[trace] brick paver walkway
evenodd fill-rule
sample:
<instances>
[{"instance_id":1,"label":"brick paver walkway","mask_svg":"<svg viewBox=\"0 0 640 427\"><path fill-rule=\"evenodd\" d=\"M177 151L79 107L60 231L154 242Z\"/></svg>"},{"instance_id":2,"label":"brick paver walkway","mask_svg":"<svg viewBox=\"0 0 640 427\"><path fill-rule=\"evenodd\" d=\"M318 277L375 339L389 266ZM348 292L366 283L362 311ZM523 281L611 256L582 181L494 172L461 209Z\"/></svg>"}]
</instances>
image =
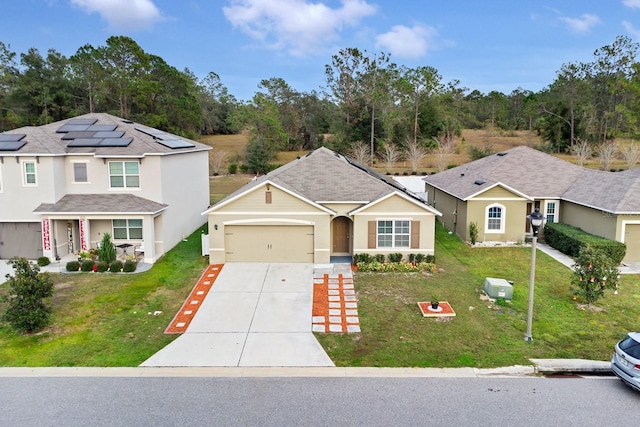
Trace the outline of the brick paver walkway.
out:
<instances>
[{"instance_id":1,"label":"brick paver walkway","mask_svg":"<svg viewBox=\"0 0 640 427\"><path fill-rule=\"evenodd\" d=\"M312 330L315 332L324 332L351 333L360 332L360 324L358 314L357 298L355 292L354 285L352 277L346 277L342 274L333 275L323 274L324 275L314 277L314 289L312 317Z\"/></svg>"}]
</instances>

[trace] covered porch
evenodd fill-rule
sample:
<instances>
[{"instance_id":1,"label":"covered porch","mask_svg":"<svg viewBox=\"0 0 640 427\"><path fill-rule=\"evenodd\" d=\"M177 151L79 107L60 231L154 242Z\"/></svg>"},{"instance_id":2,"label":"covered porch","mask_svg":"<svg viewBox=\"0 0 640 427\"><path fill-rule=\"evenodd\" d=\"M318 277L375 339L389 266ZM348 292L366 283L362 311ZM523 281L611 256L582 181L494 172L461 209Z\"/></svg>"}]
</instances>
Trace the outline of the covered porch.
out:
<instances>
[{"instance_id":1,"label":"covered porch","mask_svg":"<svg viewBox=\"0 0 640 427\"><path fill-rule=\"evenodd\" d=\"M119 256L129 256L145 263L153 264L163 252L162 243L162 212L168 206L129 194L94 194L90 195L66 195L57 202L50 204L43 203L33 212L41 216L43 256L47 256L52 260L59 260L68 256L98 248L105 233L109 233Z\"/></svg>"}]
</instances>

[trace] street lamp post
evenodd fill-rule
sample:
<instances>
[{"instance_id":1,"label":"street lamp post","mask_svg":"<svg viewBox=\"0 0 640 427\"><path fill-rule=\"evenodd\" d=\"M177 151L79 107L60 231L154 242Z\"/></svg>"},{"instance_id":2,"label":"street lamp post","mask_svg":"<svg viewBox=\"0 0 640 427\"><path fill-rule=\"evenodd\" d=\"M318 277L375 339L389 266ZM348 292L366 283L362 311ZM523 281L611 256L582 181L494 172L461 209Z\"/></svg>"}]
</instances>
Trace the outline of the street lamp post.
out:
<instances>
[{"instance_id":1,"label":"street lamp post","mask_svg":"<svg viewBox=\"0 0 640 427\"><path fill-rule=\"evenodd\" d=\"M533 235L532 240L532 254L530 271L529 290L528 303L527 326L526 332L524 338L525 341L529 342L533 342L532 333L533 305L534 295L535 263L536 265L536 246L539 229L544 221L544 217L540 212L539 208L535 208L534 212L527 216L530 221Z\"/></svg>"}]
</instances>

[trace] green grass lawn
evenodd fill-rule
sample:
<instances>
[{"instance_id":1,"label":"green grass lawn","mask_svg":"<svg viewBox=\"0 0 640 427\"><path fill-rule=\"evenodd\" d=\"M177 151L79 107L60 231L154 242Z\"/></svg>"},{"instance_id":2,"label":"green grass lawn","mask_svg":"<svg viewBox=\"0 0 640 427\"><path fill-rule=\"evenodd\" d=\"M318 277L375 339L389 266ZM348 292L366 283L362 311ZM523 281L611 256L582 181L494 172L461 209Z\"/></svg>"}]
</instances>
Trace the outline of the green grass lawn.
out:
<instances>
[{"instance_id":1,"label":"green grass lawn","mask_svg":"<svg viewBox=\"0 0 640 427\"><path fill-rule=\"evenodd\" d=\"M579 358L607 360L616 341L628 331L639 329L637 310L640 299L640 278L636 276L623 276L619 296L608 292L595 309L583 309L568 292L572 271L541 252L537 253L533 331L534 342L530 343L523 341L526 325L531 248L520 247L470 248L438 225L436 241L436 261L441 270L428 276L420 274L358 273L354 276L359 302L359 312L362 334L315 334L337 366L434 367L495 367L530 363L528 358ZM485 277L499 277L514 281L514 300L505 307L480 300ZM416 302L428 301L434 293L451 304L457 316L446 320L422 317Z\"/></svg>"},{"instance_id":2,"label":"green grass lawn","mask_svg":"<svg viewBox=\"0 0 640 427\"><path fill-rule=\"evenodd\" d=\"M608 293L598 304L599 310L584 310L572 299L568 289L571 271L542 253L538 253L532 344L523 341L526 325L530 248L470 248L438 226L436 253L439 271L427 276L418 274L356 273L355 283L358 294L362 334L316 334L337 366L490 367L529 363L528 358L584 358L605 360L609 358L613 345L627 330L639 330L637 309L640 299L640 276L623 276L619 296ZM174 339L177 335L164 335L163 331L182 304L206 266L208 260L200 255L200 231L198 231L165 255L147 272L123 275L91 273L51 274L56 286L52 301L54 312L53 324L38 335L17 336L7 325L0 325L0 366L136 366ZM514 280L514 300L507 307L490 307L490 302L480 300L485 277L499 277ZM447 322L423 318L417 306L417 301L428 301L434 293L451 304L458 315Z\"/></svg>"}]
</instances>

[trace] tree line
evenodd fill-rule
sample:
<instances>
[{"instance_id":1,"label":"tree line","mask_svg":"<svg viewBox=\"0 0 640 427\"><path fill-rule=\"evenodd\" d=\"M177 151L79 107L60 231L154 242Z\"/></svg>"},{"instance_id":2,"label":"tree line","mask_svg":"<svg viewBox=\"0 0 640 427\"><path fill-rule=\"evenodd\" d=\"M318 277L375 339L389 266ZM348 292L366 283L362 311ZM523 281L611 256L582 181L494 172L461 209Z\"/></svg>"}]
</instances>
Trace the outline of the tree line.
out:
<instances>
[{"instance_id":1,"label":"tree line","mask_svg":"<svg viewBox=\"0 0 640 427\"><path fill-rule=\"evenodd\" d=\"M542 136L549 151L574 153L580 159L597 148L614 145L617 138L636 138L640 124L640 64L636 61L639 45L627 37L620 36L610 45L595 49L592 62L563 64L552 83L537 93L517 87L509 95L496 91L485 93L462 86L459 80L444 82L437 69L426 65L413 68L395 64L389 54L349 48L339 50L325 67L326 84L316 91L299 92L278 76L262 80L252 100L238 101L213 71L201 80L188 69L180 71L157 56L146 53L132 38L114 35L102 46L85 45L68 58L51 48L44 57L36 48L18 55L0 41L0 131L27 125L39 125L90 112L106 112L163 130L193 138L203 135L236 133L242 130L249 131L250 142L247 148L247 161L252 171L265 172L276 151L311 149L322 145L353 154L361 161L371 163L375 157L388 164L402 154L408 159L430 150L444 154L452 149L454 139L464 129L493 128L507 130L528 130Z\"/></svg>"}]
</instances>

